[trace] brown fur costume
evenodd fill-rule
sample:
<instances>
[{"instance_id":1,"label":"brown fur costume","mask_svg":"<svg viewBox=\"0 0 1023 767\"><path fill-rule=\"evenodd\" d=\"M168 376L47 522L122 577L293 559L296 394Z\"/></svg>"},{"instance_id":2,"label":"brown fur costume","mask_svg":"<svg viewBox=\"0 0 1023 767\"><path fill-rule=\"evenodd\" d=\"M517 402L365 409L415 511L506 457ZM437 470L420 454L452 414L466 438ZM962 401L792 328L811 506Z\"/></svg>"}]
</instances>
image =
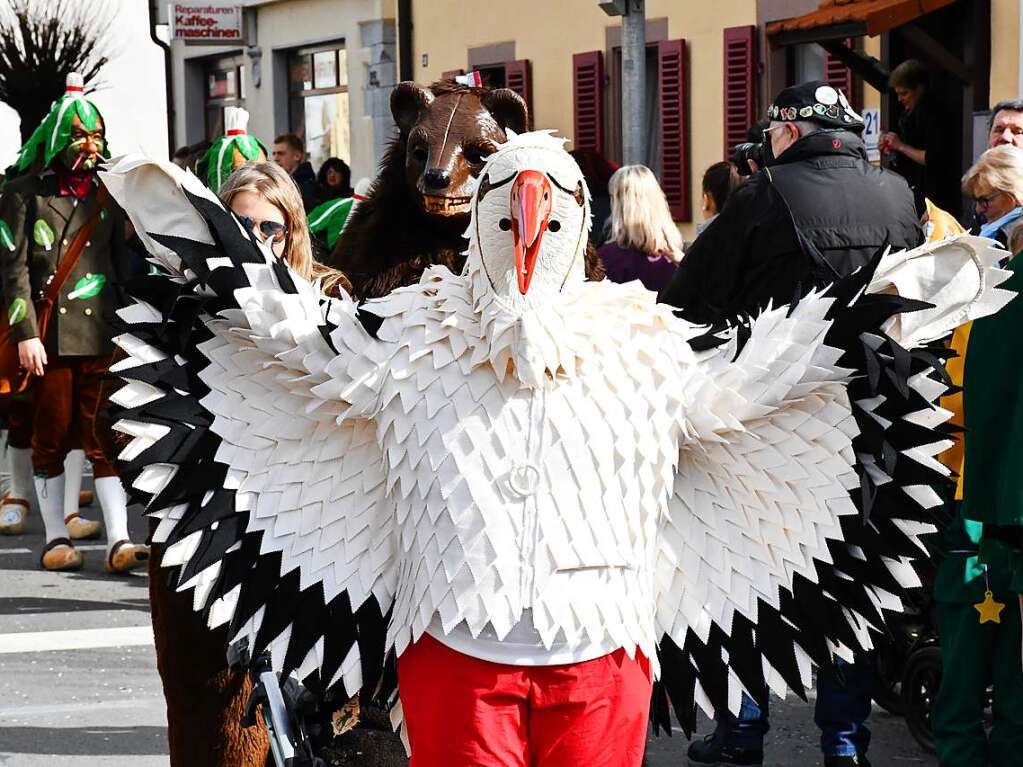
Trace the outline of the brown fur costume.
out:
<instances>
[{"instance_id":1,"label":"brown fur costume","mask_svg":"<svg viewBox=\"0 0 1023 767\"><path fill-rule=\"evenodd\" d=\"M149 565L149 587L157 660L167 706L169 751L171 767L263 767L267 760L268 740L263 727L242 728L241 723L252 688L246 672L228 668L226 662L227 630L225 626L210 632L200 615L192 611L192 590L177 594L168 585L168 571L160 569L165 546L153 545Z\"/></svg>"}]
</instances>

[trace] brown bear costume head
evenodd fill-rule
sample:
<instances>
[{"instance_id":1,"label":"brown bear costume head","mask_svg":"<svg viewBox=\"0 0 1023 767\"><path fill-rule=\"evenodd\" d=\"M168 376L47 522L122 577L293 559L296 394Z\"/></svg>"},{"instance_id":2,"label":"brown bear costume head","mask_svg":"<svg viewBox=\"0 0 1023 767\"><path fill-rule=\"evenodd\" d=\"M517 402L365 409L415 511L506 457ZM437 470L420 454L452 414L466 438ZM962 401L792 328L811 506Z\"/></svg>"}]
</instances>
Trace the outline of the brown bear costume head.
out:
<instances>
[{"instance_id":1,"label":"brown bear costume head","mask_svg":"<svg viewBox=\"0 0 1023 767\"><path fill-rule=\"evenodd\" d=\"M469 203L486 156L507 139L506 129L519 133L528 129L528 110L522 98L510 89L475 88L443 80L426 87L409 81L398 84L391 95L391 111L399 131L382 158L380 172L364 201L354 211L327 262L350 278L357 298L379 297L398 287L416 283L424 270L433 264L443 264L457 274L462 268L467 241L462 237L469 223ZM587 257L590 278L602 277L602 269L594 251Z\"/></svg>"},{"instance_id":2,"label":"brown bear costume head","mask_svg":"<svg viewBox=\"0 0 1023 767\"><path fill-rule=\"evenodd\" d=\"M496 149L496 145L506 140L506 127L520 133L526 129L528 119L526 103L511 89L489 90L458 85L450 82L437 83L427 89L410 81L397 85L391 96L391 110L405 144L405 164L407 185L418 190L423 210L431 215L468 217L470 198L486 157Z\"/></svg>"}]
</instances>

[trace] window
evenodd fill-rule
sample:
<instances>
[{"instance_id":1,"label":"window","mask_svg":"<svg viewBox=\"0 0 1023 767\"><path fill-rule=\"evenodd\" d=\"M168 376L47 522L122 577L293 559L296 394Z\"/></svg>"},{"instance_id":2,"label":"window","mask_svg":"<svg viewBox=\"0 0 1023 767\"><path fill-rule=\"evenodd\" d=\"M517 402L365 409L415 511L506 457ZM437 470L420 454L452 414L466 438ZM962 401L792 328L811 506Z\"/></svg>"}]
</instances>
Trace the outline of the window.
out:
<instances>
[{"instance_id":1,"label":"window","mask_svg":"<svg viewBox=\"0 0 1023 767\"><path fill-rule=\"evenodd\" d=\"M604 78L603 52L598 50L573 55L574 144L576 149L588 149L604 155L603 110Z\"/></svg>"},{"instance_id":2,"label":"window","mask_svg":"<svg viewBox=\"0 0 1023 767\"><path fill-rule=\"evenodd\" d=\"M747 133L756 121L755 94L755 73L754 44L756 28L752 26L726 27L723 34L724 61L724 160L733 159L735 146L747 141Z\"/></svg>"},{"instance_id":3,"label":"window","mask_svg":"<svg viewBox=\"0 0 1023 767\"><path fill-rule=\"evenodd\" d=\"M507 61L503 63L475 66L472 70L480 73L484 88L509 88L522 97L527 106L529 121L531 126L533 121L533 107L531 95L532 88L531 63L529 59Z\"/></svg>"},{"instance_id":4,"label":"window","mask_svg":"<svg viewBox=\"0 0 1023 767\"><path fill-rule=\"evenodd\" d=\"M289 122L291 131L303 139L306 150L306 159L316 168L332 155L350 163L350 132L347 66L347 52L342 45L336 43L296 50L289 55Z\"/></svg>"},{"instance_id":5,"label":"window","mask_svg":"<svg viewBox=\"0 0 1023 767\"><path fill-rule=\"evenodd\" d=\"M214 141L224 134L224 108L228 106L243 106L245 97L244 68L239 57L213 59L205 68L205 124L207 140Z\"/></svg>"},{"instance_id":6,"label":"window","mask_svg":"<svg viewBox=\"0 0 1023 767\"><path fill-rule=\"evenodd\" d=\"M816 42L791 46L789 50L790 62L790 69L789 86L816 80L826 80L826 53Z\"/></svg>"},{"instance_id":7,"label":"window","mask_svg":"<svg viewBox=\"0 0 1023 767\"><path fill-rule=\"evenodd\" d=\"M646 84L644 125L648 127L645 140L646 154L643 163L654 172L667 198L673 217L680 221L690 220L690 212L688 84L686 43L683 39L647 43L646 49ZM608 160L622 163L622 54L620 46L610 50L610 86L605 115L601 115L610 130L600 134L599 140ZM594 133L598 129L593 123L593 106L579 99L596 85L594 72L587 72L585 65L597 63L591 54L581 54L575 60L577 84L575 91L577 124Z\"/></svg>"},{"instance_id":8,"label":"window","mask_svg":"<svg viewBox=\"0 0 1023 767\"><path fill-rule=\"evenodd\" d=\"M660 92L658 42L649 42L646 47L645 76L646 92L644 101L646 108L643 123L647 126L646 153L643 164L650 168L660 180L661 169ZM609 159L619 163L623 161L621 116L622 110L622 52L620 47L614 47L611 53L611 100L609 112L610 124L610 144L606 147Z\"/></svg>"}]
</instances>

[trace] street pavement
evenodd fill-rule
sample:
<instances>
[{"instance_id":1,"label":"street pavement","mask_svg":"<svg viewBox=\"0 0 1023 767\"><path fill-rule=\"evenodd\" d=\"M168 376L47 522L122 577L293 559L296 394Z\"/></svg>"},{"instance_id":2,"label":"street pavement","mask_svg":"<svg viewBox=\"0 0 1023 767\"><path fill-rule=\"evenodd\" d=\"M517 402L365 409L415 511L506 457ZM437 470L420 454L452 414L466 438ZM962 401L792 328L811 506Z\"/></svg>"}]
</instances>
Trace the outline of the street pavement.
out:
<instances>
[{"instance_id":1,"label":"street pavement","mask_svg":"<svg viewBox=\"0 0 1023 767\"><path fill-rule=\"evenodd\" d=\"M42 542L42 522L33 509L27 535L0 539L0 767L84 766L123 767L164 767L167 763L166 717L152 643L146 575L114 576L103 573L103 542L85 545L85 568L78 573L60 575L41 571L36 563ZM792 699L772 702L772 729L767 738L767 767L812 767L820 763L812 705ZM870 721L874 736L870 756L875 767L937 766L937 761L919 749L900 720L876 707ZM687 742L680 731L672 737L651 738L648 750L648 767L683 767ZM144 539L144 523L133 509L130 528L135 541ZM701 716L700 733L708 732L711 724ZM84 511L88 518L99 518L99 508Z\"/></svg>"}]
</instances>

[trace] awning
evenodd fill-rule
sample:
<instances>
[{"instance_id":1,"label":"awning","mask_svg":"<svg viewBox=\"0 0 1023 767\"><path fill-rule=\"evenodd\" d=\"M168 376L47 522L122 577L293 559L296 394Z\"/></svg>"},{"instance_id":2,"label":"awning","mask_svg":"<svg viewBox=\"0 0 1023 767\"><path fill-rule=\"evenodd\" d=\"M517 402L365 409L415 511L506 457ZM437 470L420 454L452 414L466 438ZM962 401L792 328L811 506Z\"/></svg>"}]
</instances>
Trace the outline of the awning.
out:
<instances>
[{"instance_id":1,"label":"awning","mask_svg":"<svg viewBox=\"0 0 1023 767\"><path fill-rule=\"evenodd\" d=\"M767 25L766 34L772 45L779 46L863 36L875 36L909 23L926 14L952 4L956 0L825 0L816 10L798 17L772 22Z\"/></svg>"}]
</instances>

